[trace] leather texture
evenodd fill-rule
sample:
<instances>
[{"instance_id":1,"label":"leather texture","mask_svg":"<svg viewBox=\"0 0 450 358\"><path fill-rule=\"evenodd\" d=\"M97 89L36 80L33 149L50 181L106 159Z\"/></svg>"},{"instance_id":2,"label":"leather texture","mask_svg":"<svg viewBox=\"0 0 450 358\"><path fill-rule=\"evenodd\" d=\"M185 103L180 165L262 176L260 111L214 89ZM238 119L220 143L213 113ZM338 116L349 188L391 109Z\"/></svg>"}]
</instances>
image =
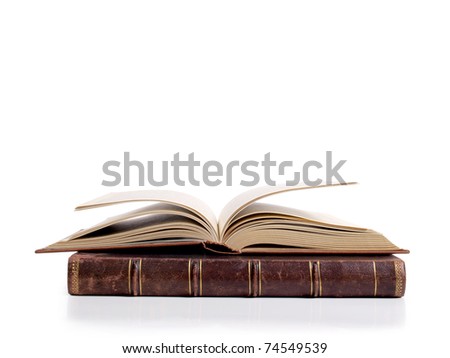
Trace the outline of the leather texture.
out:
<instances>
[{"instance_id":1,"label":"leather texture","mask_svg":"<svg viewBox=\"0 0 450 358\"><path fill-rule=\"evenodd\" d=\"M235 255L187 254L88 253L74 253L69 259L68 270L68 292L73 295L119 295L142 296L190 296L195 297L208 296L265 297L400 297L404 295L406 282L405 263L394 255L356 256L317 255L313 256L293 255Z\"/></svg>"}]
</instances>

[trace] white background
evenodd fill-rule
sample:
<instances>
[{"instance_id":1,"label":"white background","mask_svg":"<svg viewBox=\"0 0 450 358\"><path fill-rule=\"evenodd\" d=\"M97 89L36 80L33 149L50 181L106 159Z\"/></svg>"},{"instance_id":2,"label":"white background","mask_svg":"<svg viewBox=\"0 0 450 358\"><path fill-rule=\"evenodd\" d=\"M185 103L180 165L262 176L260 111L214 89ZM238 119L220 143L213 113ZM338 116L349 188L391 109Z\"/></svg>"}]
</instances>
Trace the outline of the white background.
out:
<instances>
[{"instance_id":1,"label":"white background","mask_svg":"<svg viewBox=\"0 0 450 358\"><path fill-rule=\"evenodd\" d=\"M264 342L327 341L329 357L371 357L437 353L447 349L448 294L448 249L449 155L448 132L450 84L450 11L446 1L335 1L329 2L269 1L88 1L69 2L53 1L1 1L0 8L1 233L1 346L2 356L95 356L122 357L121 344L202 343L253 344L263 346ZM101 185L103 162L121 159L125 150L138 160L170 160L174 153L195 153L198 160L261 160L268 151L278 160L324 160L325 150L332 150L336 159L347 159L342 171L345 179L361 182L359 186L285 194L275 200L306 209L324 211L380 231L398 245L412 251L406 258L408 286L404 299L319 299L218 299L70 297L66 291L67 254L35 255L34 250L63 238L99 216L72 212L75 205L111 190ZM236 185L216 188L187 186L184 190L207 201L218 212L228 199L246 189Z\"/></svg>"}]
</instances>

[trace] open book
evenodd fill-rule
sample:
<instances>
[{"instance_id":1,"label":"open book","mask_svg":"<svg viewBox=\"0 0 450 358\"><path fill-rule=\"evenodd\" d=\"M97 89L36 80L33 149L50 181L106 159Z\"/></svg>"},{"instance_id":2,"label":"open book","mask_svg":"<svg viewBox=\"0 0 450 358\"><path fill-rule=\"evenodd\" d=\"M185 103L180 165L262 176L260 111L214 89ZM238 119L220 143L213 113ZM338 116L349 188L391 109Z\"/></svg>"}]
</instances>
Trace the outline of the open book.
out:
<instances>
[{"instance_id":1,"label":"open book","mask_svg":"<svg viewBox=\"0 0 450 358\"><path fill-rule=\"evenodd\" d=\"M212 250L221 252L270 253L353 253L388 254L409 252L396 246L378 232L368 229L347 224L333 217L286 207L256 202L260 199L281 192L339 185L343 184L328 184L314 187L304 186L276 186L260 187L247 191L231 200L223 209L218 219L206 204L194 197L184 193L160 190L152 190L111 193L78 206L76 210L90 209L128 202L157 202L150 205L110 218L90 228L81 230L66 238L35 252L82 251L145 248L165 246L200 244Z\"/></svg>"}]
</instances>

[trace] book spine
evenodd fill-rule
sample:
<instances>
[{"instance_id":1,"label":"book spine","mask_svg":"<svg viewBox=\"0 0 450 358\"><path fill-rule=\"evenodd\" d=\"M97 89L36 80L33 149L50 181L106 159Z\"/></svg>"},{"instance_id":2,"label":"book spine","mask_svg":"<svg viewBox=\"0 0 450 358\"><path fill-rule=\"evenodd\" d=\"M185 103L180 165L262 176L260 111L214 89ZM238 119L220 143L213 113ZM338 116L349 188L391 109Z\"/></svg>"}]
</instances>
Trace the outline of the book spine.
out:
<instances>
[{"instance_id":1,"label":"book spine","mask_svg":"<svg viewBox=\"0 0 450 358\"><path fill-rule=\"evenodd\" d=\"M355 260L350 259L338 260L274 260L263 258L255 258L220 260L200 258L176 258L103 256L75 254L69 258L68 285L69 293L73 295L118 295L141 296L190 296L195 297L208 296L261 297L402 297L405 291L406 278L404 262L397 258L393 259Z\"/></svg>"}]
</instances>

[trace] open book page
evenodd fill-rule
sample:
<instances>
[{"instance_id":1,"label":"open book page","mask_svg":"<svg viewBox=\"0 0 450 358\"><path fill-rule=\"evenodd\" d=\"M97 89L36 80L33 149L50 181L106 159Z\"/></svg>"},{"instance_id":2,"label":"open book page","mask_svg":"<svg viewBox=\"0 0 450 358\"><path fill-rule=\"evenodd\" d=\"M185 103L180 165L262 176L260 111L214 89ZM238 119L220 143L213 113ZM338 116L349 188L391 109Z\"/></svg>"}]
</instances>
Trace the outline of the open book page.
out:
<instances>
[{"instance_id":1,"label":"open book page","mask_svg":"<svg viewBox=\"0 0 450 358\"><path fill-rule=\"evenodd\" d=\"M219 217L219 237L221 237L229 224L238 213L252 203L263 198L279 193L296 190L301 190L344 185L357 184L353 182L348 183L326 184L316 186L308 186L304 185L292 186L268 186L255 188L245 192L237 196L228 203L223 209Z\"/></svg>"},{"instance_id":2,"label":"open book page","mask_svg":"<svg viewBox=\"0 0 450 358\"><path fill-rule=\"evenodd\" d=\"M119 223L126 223L129 231L133 229L133 225L138 227L138 223L144 223L145 221L139 219L144 218L153 218L154 223L156 223L155 218L164 216L169 218L172 217L173 219L172 225L175 226L177 217L184 217L199 223L199 231L202 227L208 236L208 240L215 236L214 231L206 221L192 211L176 205L165 203L157 203L151 205L108 218L100 223L89 228L78 231L64 240L65 241L73 240L79 238L84 237L95 232L95 236L99 236L99 231L103 229L105 233L107 227L111 230L119 227ZM152 222L148 220L148 226L151 226ZM125 235L126 230L121 230Z\"/></svg>"},{"instance_id":3,"label":"open book page","mask_svg":"<svg viewBox=\"0 0 450 358\"><path fill-rule=\"evenodd\" d=\"M218 241L217 222L213 211L209 206L199 199L193 196L180 192L165 190L140 190L138 191L132 191L115 193L111 193L90 201L78 206L75 210L81 210L113 205L122 203L137 202L159 202L172 204L183 208L192 212L203 219L212 235L211 239L214 241Z\"/></svg>"},{"instance_id":4,"label":"open book page","mask_svg":"<svg viewBox=\"0 0 450 358\"><path fill-rule=\"evenodd\" d=\"M241 228L248 223L263 223L272 222L275 220L289 220L292 222L293 219L306 225L335 229L341 229L346 231L367 232L368 229L354 225L343 220L328 214L307 211L266 203L254 202L238 212L236 216L230 221L223 235L225 241L227 236L235 229Z\"/></svg>"},{"instance_id":5,"label":"open book page","mask_svg":"<svg viewBox=\"0 0 450 358\"><path fill-rule=\"evenodd\" d=\"M305 251L310 250L324 253L328 251L352 253L356 251L368 253L372 252L383 253L404 251L397 247L381 234L372 230L355 226L329 215L309 212L280 206L256 202L249 205L235 215L225 229L222 242L235 250L243 252L257 252L262 249L271 253L282 251L287 247Z\"/></svg>"},{"instance_id":6,"label":"open book page","mask_svg":"<svg viewBox=\"0 0 450 358\"><path fill-rule=\"evenodd\" d=\"M152 215L141 216L115 223L79 237L60 241L48 247L48 249L55 250L90 250L98 248L108 249L124 247L129 248L154 243L160 240L175 242L193 242L206 241L210 240L210 233L202 226L198 225L198 222L187 217L170 214L150 214Z\"/></svg>"},{"instance_id":7,"label":"open book page","mask_svg":"<svg viewBox=\"0 0 450 358\"><path fill-rule=\"evenodd\" d=\"M241 251L246 248L248 253L251 249L265 247L266 252L274 252L278 249L269 246L273 245L305 249L312 251L330 250L336 252L347 253L351 253L356 251L361 252L392 253L401 250L379 233L370 230L363 235L360 233L343 232L327 233L326 230L316 230L307 226L293 225L286 222L277 221L268 225L251 227L237 231L227 239L226 244L235 249Z\"/></svg>"}]
</instances>

